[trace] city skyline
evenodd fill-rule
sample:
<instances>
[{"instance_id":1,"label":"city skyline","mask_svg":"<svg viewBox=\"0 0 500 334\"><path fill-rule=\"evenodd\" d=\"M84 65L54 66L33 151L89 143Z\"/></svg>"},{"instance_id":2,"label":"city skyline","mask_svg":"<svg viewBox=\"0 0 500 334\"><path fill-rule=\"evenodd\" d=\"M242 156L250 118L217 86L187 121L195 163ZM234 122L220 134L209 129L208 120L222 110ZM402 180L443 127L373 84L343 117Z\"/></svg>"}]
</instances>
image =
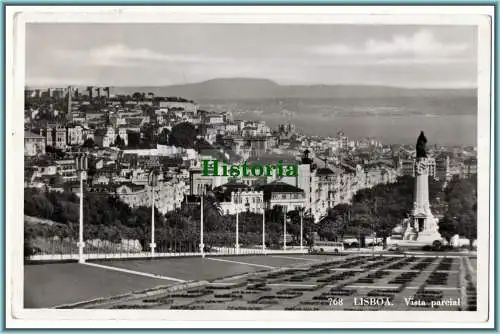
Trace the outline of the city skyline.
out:
<instances>
[{"instance_id":1,"label":"city skyline","mask_svg":"<svg viewBox=\"0 0 500 334\"><path fill-rule=\"evenodd\" d=\"M317 25L183 24L30 24L26 28L26 85L33 86L101 85L121 87L126 86L161 86L201 82L217 78L265 78L282 85L370 85L413 88L475 88L477 84L477 31L475 27L460 26L350 25ZM68 33L60 35L61 29Z\"/></svg>"}]
</instances>

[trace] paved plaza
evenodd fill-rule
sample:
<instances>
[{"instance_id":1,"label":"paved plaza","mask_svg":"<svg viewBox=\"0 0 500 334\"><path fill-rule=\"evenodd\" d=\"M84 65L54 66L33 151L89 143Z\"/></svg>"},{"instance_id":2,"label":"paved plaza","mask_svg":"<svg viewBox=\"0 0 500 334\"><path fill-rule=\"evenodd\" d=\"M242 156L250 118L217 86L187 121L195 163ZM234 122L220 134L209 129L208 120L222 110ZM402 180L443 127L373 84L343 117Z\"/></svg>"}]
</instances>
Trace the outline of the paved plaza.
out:
<instances>
[{"instance_id":1,"label":"paved plaza","mask_svg":"<svg viewBox=\"0 0 500 334\"><path fill-rule=\"evenodd\" d=\"M308 264L333 258L329 256L291 255L269 255L267 256L244 256L203 258L199 257L174 257L170 258L93 261L85 265L74 262L70 263L32 264L24 266L24 307L30 308L53 307L66 304L70 304L102 297L109 297L135 291L139 291L160 286L169 286L181 283L178 281L210 280L252 272L269 270L294 265Z\"/></svg>"},{"instance_id":2,"label":"paved plaza","mask_svg":"<svg viewBox=\"0 0 500 334\"><path fill-rule=\"evenodd\" d=\"M70 263L25 265L25 308L51 307L133 309L175 309L282 310L429 310L433 311L476 310L476 261L467 257L383 256L351 255L335 256L297 255L168 258L158 259L93 261L86 264ZM112 295L121 297L111 299Z\"/></svg>"}]
</instances>

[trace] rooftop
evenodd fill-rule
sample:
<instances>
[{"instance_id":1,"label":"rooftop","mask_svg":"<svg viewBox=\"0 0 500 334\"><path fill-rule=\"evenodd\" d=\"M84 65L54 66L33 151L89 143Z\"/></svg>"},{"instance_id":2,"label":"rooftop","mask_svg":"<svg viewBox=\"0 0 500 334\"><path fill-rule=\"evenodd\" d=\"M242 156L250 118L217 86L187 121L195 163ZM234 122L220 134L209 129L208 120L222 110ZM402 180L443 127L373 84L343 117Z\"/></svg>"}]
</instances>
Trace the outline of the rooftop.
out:
<instances>
[{"instance_id":1,"label":"rooftop","mask_svg":"<svg viewBox=\"0 0 500 334\"><path fill-rule=\"evenodd\" d=\"M278 154L262 154L262 155L255 157L251 157L247 160L247 164L255 164L266 165L277 164L280 160L284 165L291 164L296 164L299 162L298 161L294 156Z\"/></svg>"},{"instance_id":2,"label":"rooftop","mask_svg":"<svg viewBox=\"0 0 500 334\"><path fill-rule=\"evenodd\" d=\"M275 181L258 187L257 186L257 190L262 191L264 191L264 193L301 193L305 192L301 189L284 182L280 181Z\"/></svg>"},{"instance_id":3,"label":"rooftop","mask_svg":"<svg viewBox=\"0 0 500 334\"><path fill-rule=\"evenodd\" d=\"M215 188L214 191L216 194L217 199L220 201L230 201L232 192L243 191L251 190L251 187L243 183L236 182L232 181Z\"/></svg>"},{"instance_id":4,"label":"rooftop","mask_svg":"<svg viewBox=\"0 0 500 334\"><path fill-rule=\"evenodd\" d=\"M143 185L139 185L129 182L124 182L126 183L122 183L117 186L117 191L119 187L125 186L129 188L133 191L139 191L145 189L145 186Z\"/></svg>"},{"instance_id":5,"label":"rooftop","mask_svg":"<svg viewBox=\"0 0 500 334\"><path fill-rule=\"evenodd\" d=\"M329 175L333 175L334 173L330 168L326 168L327 167L323 168L318 168L317 171L317 175L322 176Z\"/></svg>"},{"instance_id":6,"label":"rooftop","mask_svg":"<svg viewBox=\"0 0 500 334\"><path fill-rule=\"evenodd\" d=\"M24 138L35 138L44 139L45 137L31 132L29 131L24 131Z\"/></svg>"}]
</instances>

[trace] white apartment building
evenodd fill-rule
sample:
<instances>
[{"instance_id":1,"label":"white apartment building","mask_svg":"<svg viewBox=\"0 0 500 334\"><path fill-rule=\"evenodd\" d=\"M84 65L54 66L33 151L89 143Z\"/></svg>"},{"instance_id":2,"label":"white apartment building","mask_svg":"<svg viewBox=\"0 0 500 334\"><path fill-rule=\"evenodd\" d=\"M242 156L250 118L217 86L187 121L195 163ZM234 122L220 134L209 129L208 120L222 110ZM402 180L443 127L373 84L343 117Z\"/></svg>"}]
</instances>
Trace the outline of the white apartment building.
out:
<instances>
[{"instance_id":1,"label":"white apartment building","mask_svg":"<svg viewBox=\"0 0 500 334\"><path fill-rule=\"evenodd\" d=\"M243 212L262 213L264 206L263 191L245 190L239 191L230 191L230 201L225 201L219 202L220 208L223 214L228 215L236 214L236 212Z\"/></svg>"},{"instance_id":2,"label":"white apartment building","mask_svg":"<svg viewBox=\"0 0 500 334\"><path fill-rule=\"evenodd\" d=\"M267 184L257 187L257 191L262 191L264 194L264 200L266 209L271 209L276 206L281 206L287 211L291 211L300 209L305 207L306 197L305 199L304 191L301 189L283 182L276 181L269 184Z\"/></svg>"},{"instance_id":3,"label":"white apartment building","mask_svg":"<svg viewBox=\"0 0 500 334\"><path fill-rule=\"evenodd\" d=\"M84 134L84 130L83 126L79 125L74 125L76 126L68 127L67 130L67 144L70 145L81 145L84 143L85 139Z\"/></svg>"},{"instance_id":4,"label":"white apartment building","mask_svg":"<svg viewBox=\"0 0 500 334\"><path fill-rule=\"evenodd\" d=\"M123 184L116 189L116 193L123 202L134 208L142 206L151 207L152 199L152 188L154 192L154 199L155 207L163 214L181 207L185 192L186 184L182 181L176 180L172 180L167 182L159 182L157 186L153 188L149 186L130 183Z\"/></svg>"}]
</instances>

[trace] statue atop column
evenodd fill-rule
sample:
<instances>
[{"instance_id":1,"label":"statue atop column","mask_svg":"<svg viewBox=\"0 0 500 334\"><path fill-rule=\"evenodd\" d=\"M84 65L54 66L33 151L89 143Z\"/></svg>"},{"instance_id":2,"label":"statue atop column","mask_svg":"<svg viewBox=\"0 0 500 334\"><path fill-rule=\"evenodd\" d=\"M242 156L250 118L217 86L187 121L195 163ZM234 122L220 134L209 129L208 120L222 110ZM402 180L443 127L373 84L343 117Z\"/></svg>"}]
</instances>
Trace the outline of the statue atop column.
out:
<instances>
[{"instance_id":1,"label":"statue atop column","mask_svg":"<svg viewBox=\"0 0 500 334\"><path fill-rule=\"evenodd\" d=\"M419 136L417 140L416 149L416 155L417 159L421 158L425 158L427 157L426 146L427 140L425 136L423 131L421 131Z\"/></svg>"},{"instance_id":2,"label":"statue atop column","mask_svg":"<svg viewBox=\"0 0 500 334\"><path fill-rule=\"evenodd\" d=\"M405 220L406 228L404 235L404 240L410 240L425 244L431 244L436 240L442 239L438 231L438 219L434 217L430 209L429 190L429 162L427 158L426 146L427 140L422 130L417 140L416 149L415 173L414 202L413 209L409 218Z\"/></svg>"}]
</instances>

